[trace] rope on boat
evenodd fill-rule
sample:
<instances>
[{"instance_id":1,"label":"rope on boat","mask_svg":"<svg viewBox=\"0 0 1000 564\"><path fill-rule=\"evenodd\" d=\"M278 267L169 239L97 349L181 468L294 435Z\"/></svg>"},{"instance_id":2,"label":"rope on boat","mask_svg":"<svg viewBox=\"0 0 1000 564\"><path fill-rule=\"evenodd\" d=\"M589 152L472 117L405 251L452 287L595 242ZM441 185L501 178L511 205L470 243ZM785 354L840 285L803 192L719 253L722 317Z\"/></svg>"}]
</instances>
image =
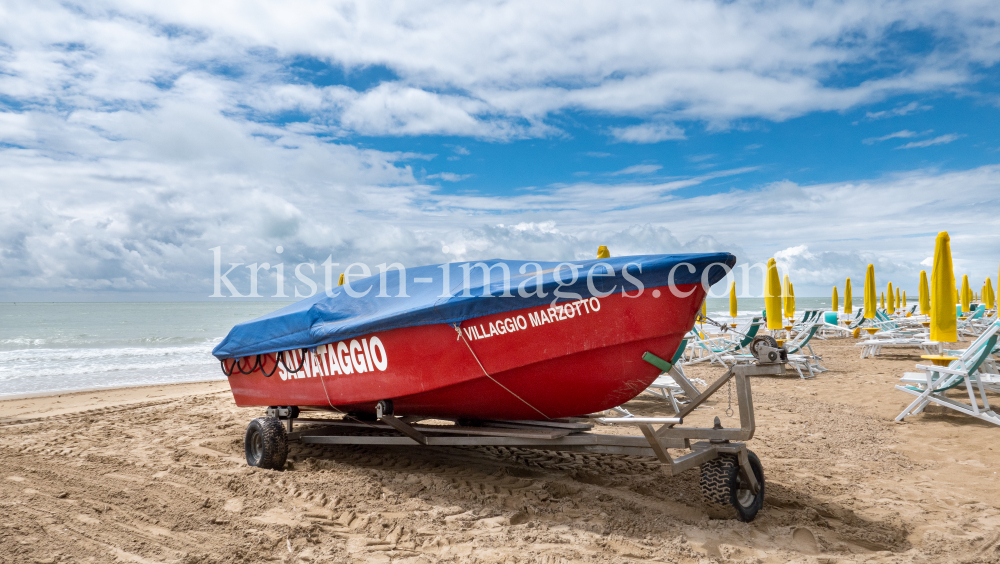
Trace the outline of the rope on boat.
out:
<instances>
[{"instance_id":1,"label":"rope on boat","mask_svg":"<svg viewBox=\"0 0 1000 564\"><path fill-rule=\"evenodd\" d=\"M262 374L266 377L271 377L278 370L279 364L279 360L283 355L283 351L279 351L275 356L275 364L271 372L269 373L265 370L263 362L261 363L260 368Z\"/></svg>"},{"instance_id":2,"label":"rope on boat","mask_svg":"<svg viewBox=\"0 0 1000 564\"><path fill-rule=\"evenodd\" d=\"M239 357L233 358L233 363L227 371L224 359L220 361L223 373L228 377L238 370L242 374L247 375L251 374L260 369L261 373L266 377L271 377L277 371L279 364L284 366L287 372L292 373L303 371L307 349L302 349L300 362L298 367L293 370L288 364L284 354L287 351L279 351L275 356L275 366L269 374L264 367L264 362L259 354L256 357L255 362L249 370L244 370L240 362L247 357Z\"/></svg>"},{"instance_id":3,"label":"rope on boat","mask_svg":"<svg viewBox=\"0 0 1000 564\"><path fill-rule=\"evenodd\" d=\"M511 390L492 377L485 369L463 334L458 324L453 325L459 337L463 341L477 363L486 377L492 381L526 405L541 415L546 419L551 419L540 410Z\"/></svg>"},{"instance_id":4,"label":"rope on boat","mask_svg":"<svg viewBox=\"0 0 1000 564\"><path fill-rule=\"evenodd\" d=\"M289 373L296 373L302 370L304 366L306 355L309 349L303 348L300 352L300 362L298 367L293 371L288 365L288 363L284 356L285 351L281 351L281 361L285 368ZM293 356L293 362L294 360L294 354Z\"/></svg>"},{"instance_id":5,"label":"rope on boat","mask_svg":"<svg viewBox=\"0 0 1000 564\"><path fill-rule=\"evenodd\" d=\"M248 370L244 370L240 363L240 359L237 360L236 366L240 373L246 375L252 374L254 372L260 367L261 360L260 355L256 355L256 363Z\"/></svg>"}]
</instances>

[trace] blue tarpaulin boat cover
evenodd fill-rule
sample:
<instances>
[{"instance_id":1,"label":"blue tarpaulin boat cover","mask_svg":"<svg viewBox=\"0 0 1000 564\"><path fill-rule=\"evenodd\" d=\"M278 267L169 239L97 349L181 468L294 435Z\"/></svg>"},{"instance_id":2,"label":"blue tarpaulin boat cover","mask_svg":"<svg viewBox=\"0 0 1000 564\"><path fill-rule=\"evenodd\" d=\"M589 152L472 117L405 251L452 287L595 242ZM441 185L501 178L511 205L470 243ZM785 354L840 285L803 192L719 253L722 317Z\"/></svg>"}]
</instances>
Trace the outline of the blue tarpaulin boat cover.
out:
<instances>
[{"instance_id":1,"label":"blue tarpaulin boat cover","mask_svg":"<svg viewBox=\"0 0 1000 564\"><path fill-rule=\"evenodd\" d=\"M442 323L454 324L472 318L553 303L607 295L624 291L631 295L657 287L698 283L713 284L725 276L737 260L729 253L640 255L561 263L501 260L433 265L405 269L405 275L397 268L338 286L254 320L237 325L212 352L219 360L293 349L310 348L374 332L406 327Z\"/></svg>"}]
</instances>

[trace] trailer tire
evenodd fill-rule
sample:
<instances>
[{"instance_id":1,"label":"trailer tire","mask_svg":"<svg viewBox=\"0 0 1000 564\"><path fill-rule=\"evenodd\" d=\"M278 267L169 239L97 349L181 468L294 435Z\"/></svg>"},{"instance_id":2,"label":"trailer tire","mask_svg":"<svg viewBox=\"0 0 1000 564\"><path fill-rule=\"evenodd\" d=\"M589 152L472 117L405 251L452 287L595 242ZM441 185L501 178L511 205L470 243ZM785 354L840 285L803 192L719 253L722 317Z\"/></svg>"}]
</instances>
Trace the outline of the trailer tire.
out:
<instances>
[{"instance_id":1,"label":"trailer tire","mask_svg":"<svg viewBox=\"0 0 1000 564\"><path fill-rule=\"evenodd\" d=\"M245 454L248 465L265 469L280 470L284 468L286 462L288 451L287 435L282 421L276 418L261 417L253 420L248 425L245 437Z\"/></svg>"},{"instance_id":2,"label":"trailer tire","mask_svg":"<svg viewBox=\"0 0 1000 564\"><path fill-rule=\"evenodd\" d=\"M743 481L740 476L738 459L736 455L724 454L701 466L700 484L706 511L711 519L738 519L744 522L751 522L763 506L765 487L763 471L759 458L751 451L747 451L751 469L761 487L756 495L743 485Z\"/></svg>"}]
</instances>

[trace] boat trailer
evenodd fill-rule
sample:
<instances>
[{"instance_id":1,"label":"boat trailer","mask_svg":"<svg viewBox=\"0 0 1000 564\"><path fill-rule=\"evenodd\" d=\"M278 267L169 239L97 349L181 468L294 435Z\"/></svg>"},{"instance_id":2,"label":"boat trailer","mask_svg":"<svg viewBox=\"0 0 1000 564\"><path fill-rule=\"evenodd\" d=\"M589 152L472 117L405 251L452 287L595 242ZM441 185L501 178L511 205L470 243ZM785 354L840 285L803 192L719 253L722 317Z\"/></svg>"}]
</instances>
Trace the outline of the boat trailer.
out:
<instances>
[{"instance_id":1,"label":"boat trailer","mask_svg":"<svg viewBox=\"0 0 1000 564\"><path fill-rule=\"evenodd\" d=\"M683 389L688 400L673 417L606 417L597 415L549 420L451 420L454 424L420 424L425 420L443 421L429 416L395 416L389 400L378 402L375 417L368 420L348 415L341 419L303 418L295 406L268 407L266 417L255 418L248 426L245 441L246 459L251 466L279 470L285 467L289 442L325 445L351 445L481 447L485 446L652 457L658 460L667 474L671 476L701 466L700 484L706 511L713 518L736 518L746 522L752 521L763 505L765 483L761 463L745 443L754 436L755 422L749 376L784 375L787 352L765 336L750 344L756 363L731 366L725 374L701 391L676 370L670 373ZM740 423L740 428L724 428L717 416L712 427L683 427L684 418L725 385L735 380ZM637 426L643 435L611 435L592 432L595 424ZM672 367L670 363L647 352L642 359L668 372ZM690 451L678 456L670 456L669 449ZM302 430L295 430L294 424L302 425Z\"/></svg>"}]
</instances>

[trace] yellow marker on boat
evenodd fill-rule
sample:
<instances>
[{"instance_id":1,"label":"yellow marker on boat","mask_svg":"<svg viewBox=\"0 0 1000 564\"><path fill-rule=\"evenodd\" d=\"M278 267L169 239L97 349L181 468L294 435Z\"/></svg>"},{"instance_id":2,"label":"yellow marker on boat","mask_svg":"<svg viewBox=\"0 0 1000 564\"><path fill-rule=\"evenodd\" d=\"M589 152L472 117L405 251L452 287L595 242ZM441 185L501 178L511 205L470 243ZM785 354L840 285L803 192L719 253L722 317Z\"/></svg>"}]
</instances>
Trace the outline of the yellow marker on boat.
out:
<instances>
[{"instance_id":1,"label":"yellow marker on boat","mask_svg":"<svg viewBox=\"0 0 1000 564\"><path fill-rule=\"evenodd\" d=\"M596 259L601 259L612 258L608 249L605 245L600 245L598 249L597 255Z\"/></svg>"},{"instance_id":2,"label":"yellow marker on boat","mask_svg":"<svg viewBox=\"0 0 1000 564\"><path fill-rule=\"evenodd\" d=\"M957 341L957 317L952 290L955 286L954 272L950 248L950 237L947 232L940 232L936 239L932 273L933 284L931 288L931 309L930 340L938 342L952 342Z\"/></svg>"},{"instance_id":3,"label":"yellow marker on boat","mask_svg":"<svg viewBox=\"0 0 1000 564\"><path fill-rule=\"evenodd\" d=\"M838 291L836 286L834 286L832 292L832 311L836 312L839 308L838 297Z\"/></svg>"},{"instance_id":4,"label":"yellow marker on boat","mask_svg":"<svg viewBox=\"0 0 1000 564\"><path fill-rule=\"evenodd\" d=\"M735 325L735 320L738 314L737 301L736 291L735 280L731 284L730 290L729 303L730 315L733 319Z\"/></svg>"},{"instance_id":5,"label":"yellow marker on boat","mask_svg":"<svg viewBox=\"0 0 1000 564\"><path fill-rule=\"evenodd\" d=\"M888 297L887 302L887 311L890 315L895 313L895 297L893 291L893 286L891 282L889 282L887 288Z\"/></svg>"},{"instance_id":6,"label":"yellow marker on boat","mask_svg":"<svg viewBox=\"0 0 1000 564\"><path fill-rule=\"evenodd\" d=\"M869 319L873 319L876 317L877 299L875 285L875 281L874 268L873 264L869 264L866 271L864 298L864 318Z\"/></svg>"},{"instance_id":7,"label":"yellow marker on boat","mask_svg":"<svg viewBox=\"0 0 1000 564\"><path fill-rule=\"evenodd\" d=\"M963 275L962 279L961 294L960 296L962 308L962 312L965 313L970 311L970 305L972 294L970 289L967 275Z\"/></svg>"},{"instance_id":8,"label":"yellow marker on boat","mask_svg":"<svg viewBox=\"0 0 1000 564\"><path fill-rule=\"evenodd\" d=\"M782 315L781 285L775 259L769 258L767 265L767 271L765 289L765 308L767 320L767 330L779 330L783 328Z\"/></svg>"},{"instance_id":9,"label":"yellow marker on boat","mask_svg":"<svg viewBox=\"0 0 1000 564\"><path fill-rule=\"evenodd\" d=\"M851 279L847 276L845 285L844 302L844 313L849 314L853 312L852 293Z\"/></svg>"}]
</instances>

